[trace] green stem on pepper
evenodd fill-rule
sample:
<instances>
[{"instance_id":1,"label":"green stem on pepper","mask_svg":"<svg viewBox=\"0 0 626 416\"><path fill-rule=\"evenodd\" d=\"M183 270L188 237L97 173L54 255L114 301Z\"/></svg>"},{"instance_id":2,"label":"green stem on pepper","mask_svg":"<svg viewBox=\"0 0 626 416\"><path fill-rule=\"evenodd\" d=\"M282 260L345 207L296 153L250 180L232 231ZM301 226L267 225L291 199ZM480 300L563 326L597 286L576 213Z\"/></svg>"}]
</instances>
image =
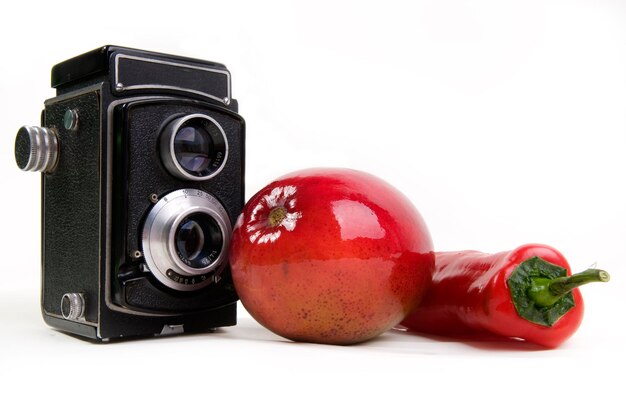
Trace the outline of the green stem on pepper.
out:
<instances>
[{"instance_id":1,"label":"green stem on pepper","mask_svg":"<svg viewBox=\"0 0 626 416\"><path fill-rule=\"evenodd\" d=\"M571 292L576 287L593 282L607 282L610 278L608 273L602 270L594 269L589 269L585 271L568 277L566 269L555 264L550 263L538 257L532 257L519 264L517 268L512 272L508 280L512 300L519 315L526 320L544 326L551 326L576 305Z\"/></svg>"},{"instance_id":2,"label":"green stem on pepper","mask_svg":"<svg viewBox=\"0 0 626 416\"><path fill-rule=\"evenodd\" d=\"M574 288L592 282L607 282L611 279L609 273L603 270L595 269L588 269L580 273L575 274L565 279L561 282L554 281L550 286L551 291L556 294L564 294L570 291Z\"/></svg>"},{"instance_id":3,"label":"green stem on pepper","mask_svg":"<svg viewBox=\"0 0 626 416\"><path fill-rule=\"evenodd\" d=\"M597 269L588 269L582 272L572 275L569 277L562 277L554 279L539 277L532 277L532 285L529 289L528 294L538 306L549 307L553 305L565 295L575 288L591 282L609 282L610 276L606 271Z\"/></svg>"}]
</instances>

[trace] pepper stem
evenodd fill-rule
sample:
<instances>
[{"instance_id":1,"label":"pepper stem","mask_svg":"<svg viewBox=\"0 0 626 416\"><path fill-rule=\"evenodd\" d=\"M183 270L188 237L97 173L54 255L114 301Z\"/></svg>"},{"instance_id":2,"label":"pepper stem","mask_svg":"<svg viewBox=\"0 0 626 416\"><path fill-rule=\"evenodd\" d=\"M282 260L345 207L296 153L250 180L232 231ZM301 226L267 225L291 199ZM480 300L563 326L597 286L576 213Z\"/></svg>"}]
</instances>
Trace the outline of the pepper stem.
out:
<instances>
[{"instance_id":1,"label":"pepper stem","mask_svg":"<svg viewBox=\"0 0 626 416\"><path fill-rule=\"evenodd\" d=\"M576 305L572 289L590 282L605 282L609 280L609 274L604 271L591 268L580 273L567 277L568 269L535 256L520 263L510 275L507 281L511 295L511 299L520 317L528 321L547 327L551 327L562 317Z\"/></svg>"},{"instance_id":2,"label":"pepper stem","mask_svg":"<svg viewBox=\"0 0 626 416\"><path fill-rule=\"evenodd\" d=\"M588 269L580 273L575 274L569 277L566 276L552 279L540 277L533 277L531 286L528 291L529 296L538 306L547 307L554 305L558 301L570 292L575 288L591 282L609 282L610 276L606 271L597 269Z\"/></svg>"},{"instance_id":3,"label":"pepper stem","mask_svg":"<svg viewBox=\"0 0 626 416\"><path fill-rule=\"evenodd\" d=\"M584 271L573 275L568 278L563 278L555 279L549 284L549 288L552 293L557 296L561 296L569 292L575 288L591 282L607 282L611 279L609 273L603 270L595 269L588 269Z\"/></svg>"}]
</instances>

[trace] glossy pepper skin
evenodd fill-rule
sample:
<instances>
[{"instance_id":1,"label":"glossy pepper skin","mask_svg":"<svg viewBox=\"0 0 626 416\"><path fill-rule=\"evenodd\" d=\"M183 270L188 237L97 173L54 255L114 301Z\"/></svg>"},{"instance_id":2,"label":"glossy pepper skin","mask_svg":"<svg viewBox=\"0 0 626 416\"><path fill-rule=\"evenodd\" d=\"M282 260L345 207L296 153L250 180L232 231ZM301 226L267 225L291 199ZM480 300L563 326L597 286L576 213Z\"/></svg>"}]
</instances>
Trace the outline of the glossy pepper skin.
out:
<instances>
[{"instance_id":1,"label":"glossy pepper skin","mask_svg":"<svg viewBox=\"0 0 626 416\"><path fill-rule=\"evenodd\" d=\"M571 275L570 267L564 256L554 248L543 245L524 245L510 251L493 254L487 254L475 251L449 252L436 253L435 271L431 285L422 302L401 324L411 331L450 336L470 336L482 333L489 333L511 338L518 338L550 348L557 347L572 335L580 325L583 317L584 305L579 289L575 288L570 291L574 305L551 325L544 325L532 322L524 318L518 313L509 285L509 278L523 262L536 257L566 270L567 277ZM590 269L603 275L601 282L609 280L606 272Z\"/></svg>"}]
</instances>

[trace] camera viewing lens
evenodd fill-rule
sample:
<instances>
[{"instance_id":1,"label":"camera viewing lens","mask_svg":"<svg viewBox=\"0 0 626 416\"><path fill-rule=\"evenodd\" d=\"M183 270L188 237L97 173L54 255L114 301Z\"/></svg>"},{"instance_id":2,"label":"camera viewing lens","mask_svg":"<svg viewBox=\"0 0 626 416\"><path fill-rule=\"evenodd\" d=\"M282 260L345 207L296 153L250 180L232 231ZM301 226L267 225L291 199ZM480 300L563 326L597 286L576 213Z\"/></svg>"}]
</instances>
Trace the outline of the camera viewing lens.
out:
<instances>
[{"instance_id":1,"label":"camera viewing lens","mask_svg":"<svg viewBox=\"0 0 626 416\"><path fill-rule=\"evenodd\" d=\"M176 134L174 140L174 152L177 160L183 169L189 172L194 172L198 174L208 169L211 160L211 156L212 152L211 139L207 131L201 128L191 126L187 126L180 129Z\"/></svg>"},{"instance_id":2,"label":"camera viewing lens","mask_svg":"<svg viewBox=\"0 0 626 416\"><path fill-rule=\"evenodd\" d=\"M222 249L223 241L222 233L216 221L211 217L202 213L191 215L182 220L175 234L175 241L179 258L187 265L194 268L203 268L209 266L215 259Z\"/></svg>"},{"instance_id":3,"label":"camera viewing lens","mask_svg":"<svg viewBox=\"0 0 626 416\"><path fill-rule=\"evenodd\" d=\"M216 175L223 167L227 157L228 145L225 134L220 125L215 120L208 116L200 114L194 114L175 119L166 126L160 139L160 146L161 156L165 166L171 174L181 179L190 180L206 180Z\"/></svg>"}]
</instances>

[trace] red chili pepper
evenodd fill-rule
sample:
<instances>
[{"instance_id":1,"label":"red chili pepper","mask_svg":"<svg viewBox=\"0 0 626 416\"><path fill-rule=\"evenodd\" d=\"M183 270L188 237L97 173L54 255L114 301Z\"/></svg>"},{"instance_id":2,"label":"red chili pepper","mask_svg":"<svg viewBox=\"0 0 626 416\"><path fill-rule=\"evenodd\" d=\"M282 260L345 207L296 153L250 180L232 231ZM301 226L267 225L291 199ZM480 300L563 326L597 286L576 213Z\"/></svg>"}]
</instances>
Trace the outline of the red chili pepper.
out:
<instances>
[{"instance_id":1,"label":"red chili pepper","mask_svg":"<svg viewBox=\"0 0 626 416\"><path fill-rule=\"evenodd\" d=\"M584 306L578 286L595 281L607 282L610 274L602 270L590 269L572 276L567 260L556 249L543 245L525 245L508 252L489 254L473 251L436 253L436 268L431 285L419 307L401 323L410 330L448 336L465 336L481 333L490 333L512 338L519 338L551 348L557 347L574 333L581 323Z\"/></svg>"}]
</instances>

